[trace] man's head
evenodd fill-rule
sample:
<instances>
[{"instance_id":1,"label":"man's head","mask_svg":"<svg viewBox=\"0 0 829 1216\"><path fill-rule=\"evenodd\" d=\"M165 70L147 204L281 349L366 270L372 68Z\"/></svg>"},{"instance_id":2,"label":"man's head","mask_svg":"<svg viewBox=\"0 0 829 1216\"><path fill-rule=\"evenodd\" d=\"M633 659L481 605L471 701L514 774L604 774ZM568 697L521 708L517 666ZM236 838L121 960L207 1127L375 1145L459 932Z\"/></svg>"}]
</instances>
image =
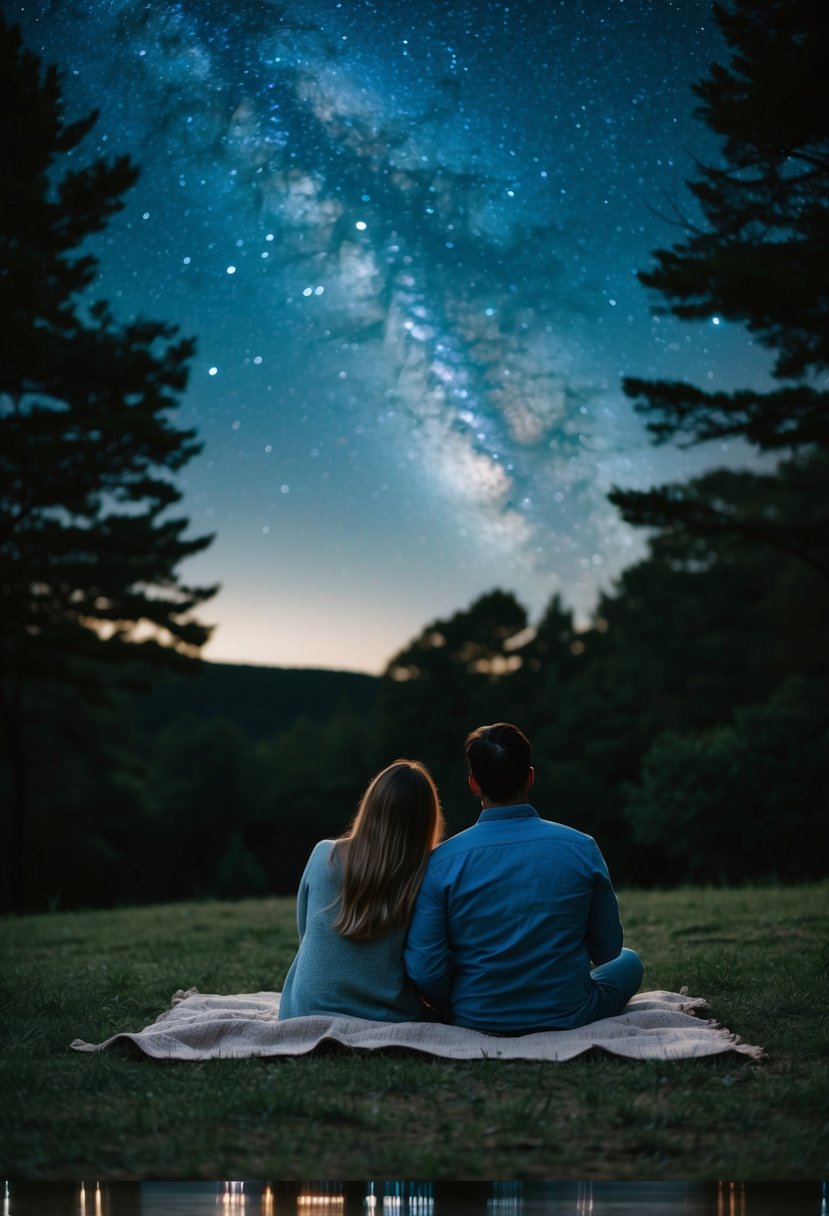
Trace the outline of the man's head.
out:
<instances>
[{"instance_id":1,"label":"man's head","mask_svg":"<svg viewBox=\"0 0 829 1216\"><path fill-rule=\"evenodd\" d=\"M474 794L490 805L508 805L526 801L527 793L533 783L534 775L531 765L532 751L529 741L520 729L509 723L504 722L479 727L466 736L465 753L469 767L469 784Z\"/></svg>"}]
</instances>

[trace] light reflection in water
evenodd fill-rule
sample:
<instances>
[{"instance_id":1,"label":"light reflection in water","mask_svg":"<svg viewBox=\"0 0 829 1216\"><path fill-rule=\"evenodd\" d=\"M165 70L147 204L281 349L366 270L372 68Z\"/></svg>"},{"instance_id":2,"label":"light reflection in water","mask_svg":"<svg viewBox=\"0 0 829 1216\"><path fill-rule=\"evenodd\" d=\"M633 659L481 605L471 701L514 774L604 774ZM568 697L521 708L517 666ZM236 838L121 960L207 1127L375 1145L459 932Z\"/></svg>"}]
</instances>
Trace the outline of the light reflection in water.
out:
<instances>
[{"instance_id":1,"label":"light reflection in water","mask_svg":"<svg viewBox=\"0 0 829 1216\"><path fill-rule=\"evenodd\" d=\"M225 1212L241 1213L245 1211L246 1198L245 1191L245 1183L240 1181L229 1181L221 1184L217 1199L217 1206L221 1206Z\"/></svg>"},{"instance_id":2,"label":"light reflection in water","mask_svg":"<svg viewBox=\"0 0 829 1216\"><path fill-rule=\"evenodd\" d=\"M82 1181L79 1185L77 1210L78 1216L106 1216L109 1211L109 1206L105 1201L106 1185L99 1182L94 1182L87 1184Z\"/></svg>"},{"instance_id":3,"label":"light reflection in water","mask_svg":"<svg viewBox=\"0 0 829 1216\"><path fill-rule=\"evenodd\" d=\"M747 1216L746 1209L746 1201L745 1184L732 1182L728 1183L719 1182L717 1193L717 1216Z\"/></svg>"},{"instance_id":4,"label":"light reflection in water","mask_svg":"<svg viewBox=\"0 0 829 1216\"><path fill-rule=\"evenodd\" d=\"M394 1181L377 1184L378 1188L382 1188L382 1204L384 1216L396 1216L397 1212L430 1216L434 1209L433 1186L430 1182ZM366 1200L375 1201L375 1185L371 1183Z\"/></svg>"},{"instance_id":5,"label":"light reflection in water","mask_svg":"<svg viewBox=\"0 0 829 1216\"><path fill-rule=\"evenodd\" d=\"M327 1216L648 1216L827 1216L825 1183L754 1184L741 1182L697 1183L615 1183L607 1181L560 1183L491 1182L487 1183L383 1182L359 1184L297 1184L293 1209L291 1184L282 1184L280 1188L280 1216L316 1216L321 1207Z\"/></svg>"},{"instance_id":6,"label":"light reflection in water","mask_svg":"<svg viewBox=\"0 0 829 1216\"><path fill-rule=\"evenodd\" d=\"M521 1182L496 1182L491 1184L493 1193L487 1200L487 1210L488 1216L522 1216L523 1198Z\"/></svg>"},{"instance_id":7,"label":"light reflection in water","mask_svg":"<svg viewBox=\"0 0 829 1216\"><path fill-rule=\"evenodd\" d=\"M304 1216L342 1216L345 1201L342 1183L332 1182L315 1182L317 1183L301 1184L296 1192L296 1202L297 1210Z\"/></svg>"},{"instance_id":8,"label":"light reflection in water","mask_svg":"<svg viewBox=\"0 0 829 1216\"><path fill-rule=\"evenodd\" d=\"M401 1181L274 1183L246 1182L200 1183L43 1183L12 1181L4 1185L2 1216L827 1216L827 1183L760 1183L728 1182L708 1183L564 1182L409 1182Z\"/></svg>"}]
</instances>

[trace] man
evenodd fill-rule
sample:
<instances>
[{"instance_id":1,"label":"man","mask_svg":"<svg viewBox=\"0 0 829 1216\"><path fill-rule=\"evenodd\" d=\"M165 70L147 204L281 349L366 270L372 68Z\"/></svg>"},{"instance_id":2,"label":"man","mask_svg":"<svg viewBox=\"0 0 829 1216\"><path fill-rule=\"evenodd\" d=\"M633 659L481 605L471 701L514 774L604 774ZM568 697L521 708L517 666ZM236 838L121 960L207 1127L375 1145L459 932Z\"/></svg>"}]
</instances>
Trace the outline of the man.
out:
<instances>
[{"instance_id":1,"label":"man","mask_svg":"<svg viewBox=\"0 0 829 1216\"><path fill-rule=\"evenodd\" d=\"M492 1033L519 1034L535 1030L576 1027L619 1013L640 985L644 969L636 952L624 948L618 905L604 859L591 836L541 818L527 801L534 779L530 742L514 724L499 723L477 728L465 739L469 786L484 808L476 824L438 846L430 857L407 938L405 961L408 974L424 998L452 1023Z\"/></svg>"}]
</instances>

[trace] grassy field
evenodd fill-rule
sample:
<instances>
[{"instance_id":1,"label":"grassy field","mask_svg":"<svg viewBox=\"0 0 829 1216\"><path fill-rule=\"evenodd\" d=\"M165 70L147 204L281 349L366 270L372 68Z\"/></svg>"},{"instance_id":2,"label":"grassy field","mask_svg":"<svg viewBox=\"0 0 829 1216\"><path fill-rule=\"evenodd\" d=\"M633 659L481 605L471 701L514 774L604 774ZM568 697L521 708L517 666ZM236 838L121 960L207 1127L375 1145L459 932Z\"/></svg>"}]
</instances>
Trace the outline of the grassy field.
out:
<instances>
[{"instance_id":1,"label":"grassy field","mask_svg":"<svg viewBox=\"0 0 829 1216\"><path fill-rule=\"evenodd\" d=\"M679 989L707 998L718 1021L769 1052L763 1063L732 1055L666 1064L587 1055L565 1064L437 1061L409 1056L326 1055L296 1059L160 1063L116 1053L82 1055L67 1049L73 1037L95 1041L151 1022L180 987L220 993L279 988L294 951L293 900L273 899L47 915L0 921L0 1162L6 1178L193 1179L243 1178L692 1179L815 1179L829 1173L827 974L829 967L829 883L809 886L623 893L620 897L627 940L646 959L645 989Z\"/></svg>"}]
</instances>

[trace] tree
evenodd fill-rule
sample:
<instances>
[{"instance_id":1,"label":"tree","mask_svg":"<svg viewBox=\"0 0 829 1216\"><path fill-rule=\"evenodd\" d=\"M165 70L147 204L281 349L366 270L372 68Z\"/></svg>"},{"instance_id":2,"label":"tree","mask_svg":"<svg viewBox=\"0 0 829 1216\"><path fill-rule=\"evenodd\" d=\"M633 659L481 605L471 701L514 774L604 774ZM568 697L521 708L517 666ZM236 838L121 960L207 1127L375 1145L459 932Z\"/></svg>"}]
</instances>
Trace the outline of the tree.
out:
<instances>
[{"instance_id":1,"label":"tree","mask_svg":"<svg viewBox=\"0 0 829 1216\"><path fill-rule=\"evenodd\" d=\"M156 821L154 827L159 855L154 866L153 881L163 898L190 898L216 894L219 866L232 846L232 829L240 831L245 845L256 788L253 743L235 723L223 717L204 718L196 714L183 714L166 728L155 742L151 753L149 798Z\"/></svg>"},{"instance_id":2,"label":"tree","mask_svg":"<svg viewBox=\"0 0 829 1216\"><path fill-rule=\"evenodd\" d=\"M113 692L104 705L81 700L69 685L54 683L31 688L26 707L27 756L29 771L29 891L36 894L36 907L60 908L97 907L152 898L147 881L159 856L147 792L146 769L130 719L128 694ZM11 806L10 792L0 791L2 805Z\"/></svg>"},{"instance_id":3,"label":"tree","mask_svg":"<svg viewBox=\"0 0 829 1216\"><path fill-rule=\"evenodd\" d=\"M829 449L799 454L781 463L774 474L756 474L746 471L716 470L685 483L671 484L646 491L611 495L632 523L664 530L667 535L680 531L706 542L708 546L770 545L781 554L799 559L829 582L829 520L827 516L827 488L829 484ZM624 503L634 503L625 509Z\"/></svg>"},{"instance_id":4,"label":"tree","mask_svg":"<svg viewBox=\"0 0 829 1216\"><path fill-rule=\"evenodd\" d=\"M665 299L663 310L685 320L719 317L742 324L775 356L772 371L776 384L767 391L710 392L683 382L626 378L624 386L658 444L675 439L688 446L709 440L742 437L763 451L810 453L829 447L829 391L819 379L829 367L829 81L824 67L829 57L829 22L822 7L811 0L731 0L714 5L714 14L731 53L728 65L713 64L708 76L694 86L699 115L722 140L722 164L697 166L697 175L688 185L702 212L703 226L684 223L686 239L655 253L656 267L638 277ZM781 533L763 510L737 520L726 506L703 509L668 485L644 493L614 489L609 497L631 523L685 528L693 533L729 535L791 549L794 545L829 578L829 566L813 553L814 530L802 536ZM818 530L825 535L829 517L824 491Z\"/></svg>"},{"instance_id":5,"label":"tree","mask_svg":"<svg viewBox=\"0 0 829 1216\"><path fill-rule=\"evenodd\" d=\"M669 731L658 736L644 757L640 782L627 790L627 810L638 845L656 846L661 852L659 872L663 879L699 882L738 881L774 876L789 881L823 877L829 833L829 794L825 777L825 758L829 735L829 709L821 682L794 678L766 702L737 709L730 724L681 736Z\"/></svg>"},{"instance_id":6,"label":"tree","mask_svg":"<svg viewBox=\"0 0 829 1216\"><path fill-rule=\"evenodd\" d=\"M182 497L170 477L201 450L192 430L177 429L169 417L185 387L194 344L169 324L140 319L121 325L103 301L87 302L86 293L96 277L97 262L86 243L119 209L138 172L127 156L63 169L59 159L75 151L98 119L95 113L73 123L65 120L59 73L23 47L20 32L0 18L0 326L4 336L0 383L0 703L10 767L10 794L6 825L9 865L7 903L24 907L28 794L26 719L28 690L39 681L56 681L88 693L122 677L131 660L180 661L195 656L211 632L192 615L217 589L183 585L176 570L182 560L206 548L212 537L187 538L188 519L166 514ZM113 659L119 663L118 677L111 676Z\"/></svg>"},{"instance_id":7,"label":"tree","mask_svg":"<svg viewBox=\"0 0 829 1216\"><path fill-rule=\"evenodd\" d=\"M648 802L662 834L633 836L625 789L644 780L641 767L657 737L670 730L679 742L670 755L695 759L698 733L730 730L736 714L765 714L765 704L788 683L791 688L825 688L829 677L829 587L811 566L781 548L759 557L757 549L715 536L694 536L683 530L663 528L651 538L649 556L624 571L614 587L600 598L592 625L566 645L566 630L556 630L557 673L548 680L544 663L538 693L528 695L529 721L543 724L534 731L539 795L553 817L596 836L619 880L644 884L703 877L695 861L683 870L684 846L690 858L692 843L680 835L667 851L674 794L659 812L658 798L667 789L672 769L659 769L661 785L648 785ZM759 505L757 479L744 472L719 469L691 485L702 503L726 501L742 512ZM792 517L816 510L814 484L797 458L781 465L776 501L781 527ZM773 848L788 855L787 820L768 808L781 805L774 788L753 782L754 818L763 820L764 849L778 832ZM798 764L816 771L823 760L820 737L808 731L798 752ZM716 819L728 802L697 800L695 813L704 821L707 806ZM722 874L730 859L717 860L713 843L703 865ZM704 825L712 840L726 840L715 824ZM718 750L705 744L713 775ZM687 795L693 784L689 774L677 784ZM753 860L751 873L765 872Z\"/></svg>"},{"instance_id":8,"label":"tree","mask_svg":"<svg viewBox=\"0 0 829 1216\"><path fill-rule=\"evenodd\" d=\"M237 829L232 833L230 845L219 866L217 880L218 892L221 898L243 898L262 894L266 887L266 879L264 871L254 855L246 845L241 832Z\"/></svg>"},{"instance_id":9,"label":"tree","mask_svg":"<svg viewBox=\"0 0 829 1216\"><path fill-rule=\"evenodd\" d=\"M464 782L463 743L466 733L481 723L502 720L526 721L527 704L512 694L514 673L523 663L513 646L527 627L527 612L511 593L495 589L479 597L468 608L428 624L421 633L391 659L382 678L378 710L378 762L384 766L400 755L419 758L431 769L440 789L444 809L452 827L468 820L472 803Z\"/></svg>"}]
</instances>

